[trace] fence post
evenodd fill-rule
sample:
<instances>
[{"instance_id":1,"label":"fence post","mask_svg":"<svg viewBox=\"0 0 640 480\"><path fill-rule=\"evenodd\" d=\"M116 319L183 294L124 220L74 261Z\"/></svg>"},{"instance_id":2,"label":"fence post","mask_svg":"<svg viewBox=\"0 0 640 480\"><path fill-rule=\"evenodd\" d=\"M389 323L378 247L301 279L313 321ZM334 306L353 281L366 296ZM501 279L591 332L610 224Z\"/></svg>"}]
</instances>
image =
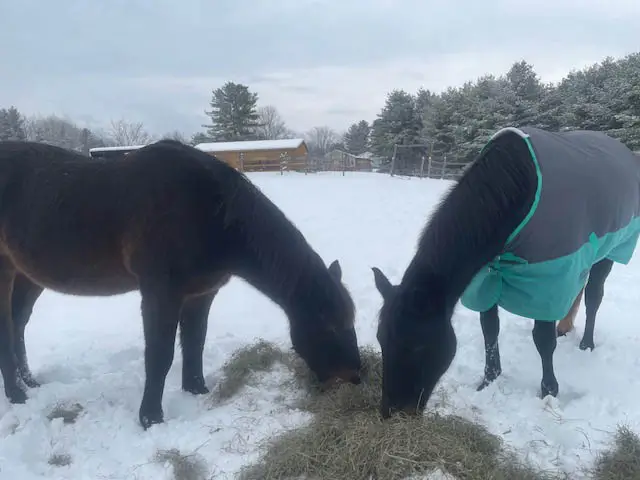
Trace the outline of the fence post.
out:
<instances>
[{"instance_id":1,"label":"fence post","mask_svg":"<svg viewBox=\"0 0 640 480\"><path fill-rule=\"evenodd\" d=\"M390 176L393 176L394 172L396 159L397 153L397 144L394 144L394 149L391 163L390 172Z\"/></svg>"},{"instance_id":2,"label":"fence post","mask_svg":"<svg viewBox=\"0 0 640 480\"><path fill-rule=\"evenodd\" d=\"M242 152L241 151L239 155L240 163L240 169L243 173L244 171L244 153Z\"/></svg>"},{"instance_id":3,"label":"fence post","mask_svg":"<svg viewBox=\"0 0 640 480\"><path fill-rule=\"evenodd\" d=\"M424 176L424 172L425 156L423 155L422 154L421 159L420 174L420 178L423 178Z\"/></svg>"},{"instance_id":4,"label":"fence post","mask_svg":"<svg viewBox=\"0 0 640 480\"><path fill-rule=\"evenodd\" d=\"M445 174L447 162L447 156L445 153L443 160L442 168L441 173L441 179L443 179L445 178Z\"/></svg>"},{"instance_id":5,"label":"fence post","mask_svg":"<svg viewBox=\"0 0 640 480\"><path fill-rule=\"evenodd\" d=\"M432 156L433 155L429 154L427 168L427 178L431 178L432 160Z\"/></svg>"}]
</instances>

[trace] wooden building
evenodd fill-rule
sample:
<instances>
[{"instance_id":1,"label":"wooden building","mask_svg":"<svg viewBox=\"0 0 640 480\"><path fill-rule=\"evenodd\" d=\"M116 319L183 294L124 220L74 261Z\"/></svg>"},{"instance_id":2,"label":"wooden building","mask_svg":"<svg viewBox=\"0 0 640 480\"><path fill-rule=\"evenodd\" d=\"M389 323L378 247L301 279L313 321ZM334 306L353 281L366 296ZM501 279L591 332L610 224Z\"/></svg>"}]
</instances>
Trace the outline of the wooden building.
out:
<instances>
[{"instance_id":1,"label":"wooden building","mask_svg":"<svg viewBox=\"0 0 640 480\"><path fill-rule=\"evenodd\" d=\"M137 145L133 146L127 146L105 147L98 147L89 149L89 154L91 158L110 158L108 159L122 158L130 152L141 148L146 145Z\"/></svg>"},{"instance_id":2,"label":"wooden building","mask_svg":"<svg viewBox=\"0 0 640 480\"><path fill-rule=\"evenodd\" d=\"M357 171L372 172L372 164L370 156L365 154L357 156L357 155L350 154L339 149L336 149L326 154L324 161L325 167L326 170L341 171Z\"/></svg>"},{"instance_id":3,"label":"wooden building","mask_svg":"<svg viewBox=\"0 0 640 480\"><path fill-rule=\"evenodd\" d=\"M308 149L304 139L283 139L279 140L244 141L228 142L202 143L196 145L197 148L222 160L237 169L244 172L257 171L281 171L285 170L302 171L308 171Z\"/></svg>"}]
</instances>

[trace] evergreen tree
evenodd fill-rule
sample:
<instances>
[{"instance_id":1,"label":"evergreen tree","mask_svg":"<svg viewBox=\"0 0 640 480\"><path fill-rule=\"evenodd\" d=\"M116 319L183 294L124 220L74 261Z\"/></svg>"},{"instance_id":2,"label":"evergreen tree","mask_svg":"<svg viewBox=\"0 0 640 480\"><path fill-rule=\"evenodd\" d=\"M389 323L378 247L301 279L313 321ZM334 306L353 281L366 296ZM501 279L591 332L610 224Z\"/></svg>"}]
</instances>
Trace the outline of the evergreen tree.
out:
<instances>
[{"instance_id":1,"label":"evergreen tree","mask_svg":"<svg viewBox=\"0 0 640 480\"><path fill-rule=\"evenodd\" d=\"M211 119L211 125L204 125L207 129L207 135L215 141L233 141L252 140L256 138L255 131L260 125L258 120L257 105L258 95L250 92L247 86L227 81L223 86L213 91L211 103L211 111L205 112Z\"/></svg>"},{"instance_id":2,"label":"evergreen tree","mask_svg":"<svg viewBox=\"0 0 640 480\"><path fill-rule=\"evenodd\" d=\"M351 125L344 136L344 145L347 152L356 155L364 154L369 148L369 137L371 128L366 120L362 120Z\"/></svg>"},{"instance_id":3,"label":"evergreen tree","mask_svg":"<svg viewBox=\"0 0 640 480\"><path fill-rule=\"evenodd\" d=\"M16 107L12 106L7 109L0 109L0 140L15 140L22 141L26 140L25 120Z\"/></svg>"},{"instance_id":4,"label":"evergreen tree","mask_svg":"<svg viewBox=\"0 0 640 480\"><path fill-rule=\"evenodd\" d=\"M395 144L407 145L416 143L420 141L420 133L422 122L421 116L416 109L415 98L403 90L393 90L387 97L385 105L372 125L371 132L371 146L374 153L378 155L389 159L392 155Z\"/></svg>"}]
</instances>

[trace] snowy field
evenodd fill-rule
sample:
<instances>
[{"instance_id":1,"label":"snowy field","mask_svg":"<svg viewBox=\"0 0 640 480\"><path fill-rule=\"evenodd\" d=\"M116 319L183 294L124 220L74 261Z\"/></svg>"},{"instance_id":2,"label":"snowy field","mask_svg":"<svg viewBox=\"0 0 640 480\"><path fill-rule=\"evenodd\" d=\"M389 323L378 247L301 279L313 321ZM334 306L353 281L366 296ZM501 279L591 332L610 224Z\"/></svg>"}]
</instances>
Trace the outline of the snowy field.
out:
<instances>
[{"instance_id":1,"label":"snowy field","mask_svg":"<svg viewBox=\"0 0 640 480\"><path fill-rule=\"evenodd\" d=\"M181 359L178 348L164 394L165 423L144 432L138 424L138 409L143 387L143 342L138 293L102 299L63 296L46 291L37 303L27 333L27 347L33 373L44 386L31 392L26 405L13 406L0 394L0 479L171 479L171 468L152 461L156 450L176 448L183 453L198 452L207 462L215 479L232 478L241 466L256 459L258 443L283 428L305 423L307 414L292 412L277 401L278 372L264 377L263 385L248 388L231 402L211 409L203 397L194 397L180 390ZM596 350L584 353L577 348L584 325L584 306L579 310L575 332L560 340L555 355L556 374L560 383L560 396L549 403L537 398L541 373L540 361L531 338L532 321L503 313L500 340L503 374L490 388L476 392L484 367L483 341L477 315L459 306L453 318L459 344L457 356L429 405L480 421L540 466L575 472L579 466L589 465L598 450L608 444L618 422L628 422L633 429L640 432L640 319L640 261L638 253L629 266L614 266L596 325ZM377 313L381 302L369 267L377 265L397 283L413 254L417 236L428 214L449 184L443 181L395 178L379 174L264 174L249 176L295 222L327 263L338 257L344 277L357 305L357 328L360 344L375 344ZM220 368L234 350L261 337L289 347L287 320L281 310L242 281L234 279L218 296L212 307L205 353L205 373L209 387L214 385ZM57 402L80 403L85 409L73 425L46 418ZM57 453L71 456L71 465L64 467L49 466L49 458Z\"/></svg>"}]
</instances>

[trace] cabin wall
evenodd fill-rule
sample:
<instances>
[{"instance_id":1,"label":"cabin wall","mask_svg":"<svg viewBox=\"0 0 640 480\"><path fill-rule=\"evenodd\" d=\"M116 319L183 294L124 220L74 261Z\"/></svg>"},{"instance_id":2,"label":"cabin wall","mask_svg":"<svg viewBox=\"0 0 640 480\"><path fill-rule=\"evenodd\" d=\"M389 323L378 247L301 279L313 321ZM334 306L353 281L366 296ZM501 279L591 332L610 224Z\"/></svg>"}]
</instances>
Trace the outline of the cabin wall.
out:
<instances>
[{"instance_id":1,"label":"cabin wall","mask_svg":"<svg viewBox=\"0 0 640 480\"><path fill-rule=\"evenodd\" d=\"M237 169L245 172L254 171L281 171L281 155L284 154L288 155L288 167L293 170L302 169L306 166L308 154L305 146L302 145L296 149L258 150L242 152L235 151L231 152L226 151L220 152L207 152ZM243 157L241 160L241 153L243 153Z\"/></svg>"}]
</instances>

